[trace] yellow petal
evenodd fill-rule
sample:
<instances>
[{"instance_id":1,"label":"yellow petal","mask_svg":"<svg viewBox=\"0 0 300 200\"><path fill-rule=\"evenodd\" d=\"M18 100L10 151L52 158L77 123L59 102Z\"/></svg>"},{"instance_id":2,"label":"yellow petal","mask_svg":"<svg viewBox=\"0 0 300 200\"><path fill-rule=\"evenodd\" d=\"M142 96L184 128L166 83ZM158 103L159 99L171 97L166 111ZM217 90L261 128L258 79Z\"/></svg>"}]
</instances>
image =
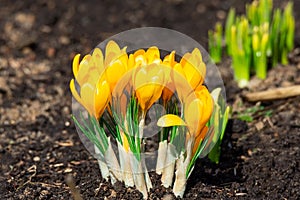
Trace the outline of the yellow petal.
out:
<instances>
[{"instance_id":1,"label":"yellow petal","mask_svg":"<svg viewBox=\"0 0 300 200\"><path fill-rule=\"evenodd\" d=\"M136 88L142 87L144 85L151 84L155 84L164 85L164 82L167 71L165 70L168 69L161 66L155 64L151 64L143 67L138 68L134 78L135 78L134 83Z\"/></svg>"},{"instance_id":2,"label":"yellow petal","mask_svg":"<svg viewBox=\"0 0 300 200\"><path fill-rule=\"evenodd\" d=\"M129 145L126 135L123 133L121 133L122 140L123 142L123 146L126 152L130 151L129 150Z\"/></svg>"},{"instance_id":3,"label":"yellow petal","mask_svg":"<svg viewBox=\"0 0 300 200\"><path fill-rule=\"evenodd\" d=\"M126 48L128 47L124 47L121 51L120 53L116 58L121 61L121 62L127 71L128 56L127 51L126 53Z\"/></svg>"},{"instance_id":4,"label":"yellow petal","mask_svg":"<svg viewBox=\"0 0 300 200\"><path fill-rule=\"evenodd\" d=\"M207 134L208 128L207 126L204 126L201 131L199 135L195 138L195 140L192 153L192 157L193 157L197 150L199 145L200 145L200 142L202 142L206 134Z\"/></svg>"},{"instance_id":5,"label":"yellow petal","mask_svg":"<svg viewBox=\"0 0 300 200\"><path fill-rule=\"evenodd\" d=\"M88 83L84 83L81 87L80 91L80 95L83 103L84 104L83 106L87 109L90 114L96 117L95 106L94 98L95 94L95 87Z\"/></svg>"},{"instance_id":6,"label":"yellow petal","mask_svg":"<svg viewBox=\"0 0 300 200\"><path fill-rule=\"evenodd\" d=\"M128 59L128 55L127 55L126 51L122 51L124 50L117 52L119 53L113 52L109 52L111 53L106 54L105 62L105 66L107 66L114 62L118 61L122 63L125 66L127 66Z\"/></svg>"},{"instance_id":7,"label":"yellow petal","mask_svg":"<svg viewBox=\"0 0 300 200\"><path fill-rule=\"evenodd\" d=\"M110 86L106 80L105 80L103 76L98 82L96 87L94 105L95 103L95 114L97 118L100 118L104 111L107 105L110 100L111 96Z\"/></svg>"},{"instance_id":8,"label":"yellow petal","mask_svg":"<svg viewBox=\"0 0 300 200\"><path fill-rule=\"evenodd\" d=\"M175 88L174 83L171 82L167 84L164 88L162 94L162 99L163 99L165 103L169 101L173 95L175 91Z\"/></svg>"},{"instance_id":9,"label":"yellow petal","mask_svg":"<svg viewBox=\"0 0 300 200\"><path fill-rule=\"evenodd\" d=\"M187 61L185 65L183 66L183 70L185 74L187 80L193 88L196 88L200 83L201 85L201 83L203 79L201 75L201 74L191 62Z\"/></svg>"},{"instance_id":10,"label":"yellow petal","mask_svg":"<svg viewBox=\"0 0 300 200\"><path fill-rule=\"evenodd\" d=\"M109 52L111 53L107 53L106 52L105 57L104 63L105 67L109 65L112 61L114 58L116 54L113 52Z\"/></svg>"},{"instance_id":11,"label":"yellow petal","mask_svg":"<svg viewBox=\"0 0 300 200\"><path fill-rule=\"evenodd\" d=\"M119 54L121 50L120 49L120 48L117 43L111 40L111 41L108 42L106 46L105 53L105 61L106 63L110 63L112 58L113 58L112 54L113 55Z\"/></svg>"},{"instance_id":12,"label":"yellow petal","mask_svg":"<svg viewBox=\"0 0 300 200\"><path fill-rule=\"evenodd\" d=\"M152 47L151 47L146 51L145 56L147 60L148 65L149 64L153 63L160 64L161 60L160 59L160 53L158 48L154 46Z\"/></svg>"},{"instance_id":13,"label":"yellow petal","mask_svg":"<svg viewBox=\"0 0 300 200\"><path fill-rule=\"evenodd\" d=\"M158 123L157 121L157 126L162 127L180 126L186 126L186 124L179 116L171 114L167 114L159 118Z\"/></svg>"},{"instance_id":14,"label":"yellow petal","mask_svg":"<svg viewBox=\"0 0 300 200\"><path fill-rule=\"evenodd\" d=\"M134 68L148 64L147 63L147 61L145 55L145 50L141 49L140 49L136 51L132 54L130 55L133 55L129 57L131 57L130 64L131 66L128 68Z\"/></svg>"},{"instance_id":15,"label":"yellow petal","mask_svg":"<svg viewBox=\"0 0 300 200\"><path fill-rule=\"evenodd\" d=\"M100 75L104 70L103 55L101 50L99 48L95 48L92 54L92 56L93 62L96 68L98 69Z\"/></svg>"},{"instance_id":16,"label":"yellow petal","mask_svg":"<svg viewBox=\"0 0 300 200\"><path fill-rule=\"evenodd\" d=\"M111 89L111 91L113 91L115 86L117 83L126 72L126 68L125 67L120 60L116 60L115 62L110 63L110 65L106 67L105 72L106 79L110 85Z\"/></svg>"},{"instance_id":17,"label":"yellow petal","mask_svg":"<svg viewBox=\"0 0 300 200\"><path fill-rule=\"evenodd\" d=\"M198 64L202 62L203 62L201 53L199 49L197 48L195 48L192 52L192 54L197 64Z\"/></svg>"},{"instance_id":18,"label":"yellow petal","mask_svg":"<svg viewBox=\"0 0 300 200\"><path fill-rule=\"evenodd\" d=\"M75 85L74 79L73 78L70 82L70 89L72 94L77 101L88 111L90 115L96 116L95 113L94 104L93 100L94 100L93 94L94 96L94 91L93 87L90 86L90 84L83 84L83 85L80 90L80 97L76 90Z\"/></svg>"},{"instance_id":19,"label":"yellow petal","mask_svg":"<svg viewBox=\"0 0 300 200\"><path fill-rule=\"evenodd\" d=\"M134 68L135 66L135 60L133 59L135 59L133 54L130 54L128 59L128 63L127 68L128 71Z\"/></svg>"},{"instance_id":20,"label":"yellow petal","mask_svg":"<svg viewBox=\"0 0 300 200\"><path fill-rule=\"evenodd\" d=\"M184 54L184 55L180 61L180 63L182 66L186 66L184 65L189 61L192 56L192 54L188 52L189 53Z\"/></svg>"},{"instance_id":21,"label":"yellow petal","mask_svg":"<svg viewBox=\"0 0 300 200\"><path fill-rule=\"evenodd\" d=\"M204 81L206 72L206 67L204 62L202 62L202 56L199 50L200 49L195 48L192 53L186 53L181 60L180 63L181 64L187 80L193 88L195 88L199 85L202 85Z\"/></svg>"},{"instance_id":22,"label":"yellow petal","mask_svg":"<svg viewBox=\"0 0 300 200\"><path fill-rule=\"evenodd\" d=\"M199 86L195 92L195 93L198 99L202 101L200 102L203 102L203 109L201 114L201 116L202 114L200 123L202 126L206 124L210 118L213 111L213 105L214 103L212 98L209 92L205 86L201 86L200 88Z\"/></svg>"},{"instance_id":23,"label":"yellow petal","mask_svg":"<svg viewBox=\"0 0 300 200\"><path fill-rule=\"evenodd\" d=\"M202 75L206 73L206 69L205 62L204 64L203 62L199 64L197 69L195 69L193 74L190 75L189 80L190 83L193 88L195 88L200 85L202 85L204 81L204 77L206 76ZM200 70L201 68L202 72Z\"/></svg>"},{"instance_id":24,"label":"yellow petal","mask_svg":"<svg viewBox=\"0 0 300 200\"><path fill-rule=\"evenodd\" d=\"M136 51L135 51L133 55L135 58L140 55L144 55L145 54L145 50L141 49L140 49Z\"/></svg>"},{"instance_id":25,"label":"yellow petal","mask_svg":"<svg viewBox=\"0 0 300 200\"><path fill-rule=\"evenodd\" d=\"M147 61L145 56L143 55L139 55L135 57L135 67L146 66L147 65Z\"/></svg>"},{"instance_id":26,"label":"yellow petal","mask_svg":"<svg viewBox=\"0 0 300 200\"><path fill-rule=\"evenodd\" d=\"M82 105L83 105L83 103L75 87L75 82L73 78L70 82L70 86L69 84L71 92L74 98Z\"/></svg>"},{"instance_id":27,"label":"yellow petal","mask_svg":"<svg viewBox=\"0 0 300 200\"><path fill-rule=\"evenodd\" d=\"M184 77L185 77L185 72L184 72L181 64L177 63L173 66L174 71L180 74Z\"/></svg>"},{"instance_id":28,"label":"yellow petal","mask_svg":"<svg viewBox=\"0 0 300 200\"><path fill-rule=\"evenodd\" d=\"M142 109L145 110L149 109L155 101L157 101L160 97L162 93L162 91L165 85L165 74L166 69L163 67L159 65L153 64L138 68L133 80L134 86L139 103Z\"/></svg>"},{"instance_id":29,"label":"yellow petal","mask_svg":"<svg viewBox=\"0 0 300 200\"><path fill-rule=\"evenodd\" d=\"M201 116L203 111L203 103L197 98L195 98L185 106L184 114L186 122L189 128L190 133L194 135L199 131L196 131L200 129L203 127L200 127Z\"/></svg>"},{"instance_id":30,"label":"yellow petal","mask_svg":"<svg viewBox=\"0 0 300 200\"><path fill-rule=\"evenodd\" d=\"M102 53L100 49L96 48L94 50L92 55L86 55L82 60L79 65L79 70L78 70L76 79L80 86L81 86L85 83L89 83L94 87L96 84L100 76L104 69L103 61L103 57Z\"/></svg>"},{"instance_id":31,"label":"yellow petal","mask_svg":"<svg viewBox=\"0 0 300 200\"><path fill-rule=\"evenodd\" d=\"M114 62L119 61L122 63L125 68L127 68L128 56L126 52L126 48L128 47L125 47L121 50L119 46L113 41L109 41L106 47L105 58L104 65L107 66Z\"/></svg>"},{"instance_id":32,"label":"yellow petal","mask_svg":"<svg viewBox=\"0 0 300 200\"><path fill-rule=\"evenodd\" d=\"M174 65L173 69L174 69L171 74L171 77L173 81L174 85L175 86L178 97L181 102L184 102L186 98L193 90L193 88L192 88L187 80L183 70L181 66L182 65L178 63Z\"/></svg>"},{"instance_id":33,"label":"yellow petal","mask_svg":"<svg viewBox=\"0 0 300 200\"><path fill-rule=\"evenodd\" d=\"M79 85L82 86L84 82L86 82L88 78L90 69L89 66L89 62L91 58L91 55L86 55L82 60L79 65L76 79Z\"/></svg>"},{"instance_id":34,"label":"yellow petal","mask_svg":"<svg viewBox=\"0 0 300 200\"><path fill-rule=\"evenodd\" d=\"M184 113L185 118L186 122L187 123L191 133L195 136L196 138L199 133L200 135L200 130L203 128L210 118L213 110L213 102L212 98L210 94L205 86L200 86L202 87L198 87L194 94L192 94L186 99Z\"/></svg>"},{"instance_id":35,"label":"yellow petal","mask_svg":"<svg viewBox=\"0 0 300 200\"><path fill-rule=\"evenodd\" d=\"M136 90L136 94L140 105L143 110L148 110L161 96L164 86L159 84L146 84Z\"/></svg>"},{"instance_id":36,"label":"yellow petal","mask_svg":"<svg viewBox=\"0 0 300 200\"><path fill-rule=\"evenodd\" d=\"M175 51L172 51L168 56L167 54L163 60L163 64L170 65L168 66L174 67L177 62L175 60Z\"/></svg>"},{"instance_id":37,"label":"yellow petal","mask_svg":"<svg viewBox=\"0 0 300 200\"><path fill-rule=\"evenodd\" d=\"M171 76L173 69L168 65L165 66L164 62L162 65L164 70L165 75L164 86L165 86L163 90L162 97L162 98L164 102L165 103L170 100L175 91L175 86L173 81L171 77Z\"/></svg>"},{"instance_id":38,"label":"yellow petal","mask_svg":"<svg viewBox=\"0 0 300 200\"><path fill-rule=\"evenodd\" d=\"M72 68L75 79L77 77L79 68L79 64L80 54L78 54L73 58L73 61Z\"/></svg>"}]
</instances>

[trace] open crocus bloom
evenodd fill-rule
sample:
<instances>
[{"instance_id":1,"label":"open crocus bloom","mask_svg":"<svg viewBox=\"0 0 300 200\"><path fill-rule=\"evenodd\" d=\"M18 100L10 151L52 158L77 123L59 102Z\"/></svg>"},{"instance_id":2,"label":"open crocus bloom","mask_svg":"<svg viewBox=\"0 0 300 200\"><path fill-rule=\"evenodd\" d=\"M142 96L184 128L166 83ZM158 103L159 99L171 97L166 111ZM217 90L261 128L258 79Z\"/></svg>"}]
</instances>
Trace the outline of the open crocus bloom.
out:
<instances>
[{"instance_id":1,"label":"open crocus bloom","mask_svg":"<svg viewBox=\"0 0 300 200\"><path fill-rule=\"evenodd\" d=\"M128 56L126 52L126 48L125 46L122 50L114 41L109 41L106 47L106 53L104 62L105 70L105 77L109 84L111 89L111 91L113 91L115 86L117 83L127 71Z\"/></svg>"},{"instance_id":2,"label":"open crocus bloom","mask_svg":"<svg viewBox=\"0 0 300 200\"><path fill-rule=\"evenodd\" d=\"M175 50L162 58L159 48L154 46L147 49L139 49L130 54L126 53L126 47L121 48L113 41L109 41L106 46L104 56L100 49L96 48L91 55L86 55L80 62L80 55L74 56L73 65L74 78L70 83L70 89L74 97L88 112L90 117L86 120L92 120L93 128L78 125L91 142L95 144L104 160L99 163L102 175L107 174L113 179L124 181L126 186L134 186L143 193L145 198L152 185L142 155L145 143L143 135L146 124L147 113L154 104L161 104L165 111L157 122L158 126L163 128L160 133L158 154L162 160L156 161L164 163L173 162L173 169L167 173L174 173L174 162L179 159L178 163L183 162L182 173L177 169L174 187L174 193L181 197L185 189L177 184L183 178L179 175L184 173L183 182L185 187L186 174L190 174L192 162L195 156L199 156L199 148L209 133L207 125L213 110L213 101L208 90L203 84L205 78L206 68L199 49L195 48L191 53L186 53L179 61L175 59ZM114 138L118 146L119 153L115 154L111 147L110 138ZM165 183L170 186L173 180L173 176L167 176ZM166 155L167 152L175 152L171 149L176 149L177 153L171 156ZM173 146L180 143L180 147ZM186 158L182 160L183 153ZM120 159L115 159L118 154Z\"/></svg>"},{"instance_id":3,"label":"open crocus bloom","mask_svg":"<svg viewBox=\"0 0 300 200\"><path fill-rule=\"evenodd\" d=\"M166 74L165 70L158 65L156 64L150 64L152 65L145 66L141 68L136 72L135 77L134 83L136 90L136 94L142 110L148 110L152 105L155 102L161 97L162 91L164 87L164 81Z\"/></svg>"},{"instance_id":4,"label":"open crocus bloom","mask_svg":"<svg viewBox=\"0 0 300 200\"><path fill-rule=\"evenodd\" d=\"M80 87L80 96L77 92L74 79L71 80L70 84L70 88L73 95L75 99L85 107L90 114L98 119L102 114L109 100L110 94L110 88L108 83L105 78L101 76L104 68L103 63L103 57L102 53L99 49L95 49L92 55L86 55L79 64L80 55L78 53L75 57L73 61L73 70L74 76L76 80Z\"/></svg>"}]
</instances>

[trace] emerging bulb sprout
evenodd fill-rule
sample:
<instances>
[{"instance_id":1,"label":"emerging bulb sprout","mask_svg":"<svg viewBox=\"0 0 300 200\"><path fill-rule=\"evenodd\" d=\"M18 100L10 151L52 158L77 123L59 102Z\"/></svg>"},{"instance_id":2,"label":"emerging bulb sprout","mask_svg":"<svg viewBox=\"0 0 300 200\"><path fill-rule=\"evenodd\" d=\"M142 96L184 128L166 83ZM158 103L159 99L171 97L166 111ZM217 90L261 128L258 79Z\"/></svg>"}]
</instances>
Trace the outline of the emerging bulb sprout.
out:
<instances>
[{"instance_id":1,"label":"emerging bulb sprout","mask_svg":"<svg viewBox=\"0 0 300 200\"><path fill-rule=\"evenodd\" d=\"M227 17L225 28L224 39L227 53L232 59L232 66L235 78L238 83L239 87L243 87L247 86L250 78L250 73L254 72L257 77L261 79L266 79L267 71L269 60L273 68L279 63L286 64L288 63L288 53L293 49L294 45L295 21L293 14L293 3L289 2L283 10L277 9L273 10L273 0L255 0L250 4L246 4L246 14L241 16L236 16L235 8L231 8ZM221 47L222 35L221 31L222 27L218 22L216 25L215 31L208 31L209 41L208 39L209 52L215 62L221 62Z\"/></svg>"}]
</instances>

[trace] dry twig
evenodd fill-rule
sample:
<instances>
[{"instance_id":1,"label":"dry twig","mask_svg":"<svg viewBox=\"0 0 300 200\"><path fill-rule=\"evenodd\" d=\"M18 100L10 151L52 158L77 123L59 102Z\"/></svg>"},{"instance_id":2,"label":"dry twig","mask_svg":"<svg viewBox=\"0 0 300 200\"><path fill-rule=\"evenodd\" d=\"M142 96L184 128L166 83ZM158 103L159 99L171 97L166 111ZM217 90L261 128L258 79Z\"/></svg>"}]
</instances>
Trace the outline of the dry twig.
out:
<instances>
[{"instance_id":1,"label":"dry twig","mask_svg":"<svg viewBox=\"0 0 300 200\"><path fill-rule=\"evenodd\" d=\"M296 86L284 87L272 89L265 91L249 93L245 94L245 98L249 101L251 102L262 101L266 101L273 100L282 99L286 98L300 95L300 85L294 85Z\"/></svg>"}]
</instances>

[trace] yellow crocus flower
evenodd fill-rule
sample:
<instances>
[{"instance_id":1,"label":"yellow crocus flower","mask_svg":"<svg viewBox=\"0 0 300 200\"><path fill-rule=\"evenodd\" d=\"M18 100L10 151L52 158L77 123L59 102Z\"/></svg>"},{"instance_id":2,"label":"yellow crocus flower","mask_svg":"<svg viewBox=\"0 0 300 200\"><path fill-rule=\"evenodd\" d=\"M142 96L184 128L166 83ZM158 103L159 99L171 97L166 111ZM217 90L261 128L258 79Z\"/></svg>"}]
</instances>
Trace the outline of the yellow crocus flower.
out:
<instances>
[{"instance_id":1,"label":"yellow crocus flower","mask_svg":"<svg viewBox=\"0 0 300 200\"><path fill-rule=\"evenodd\" d=\"M94 86L93 86L89 83L83 83L80 89L80 96L78 93L75 86L75 82L73 78L70 82L70 89L74 98L83 106L84 106L89 113L90 114L94 116L95 116L94 98L93 98L95 90Z\"/></svg>"},{"instance_id":2,"label":"yellow crocus flower","mask_svg":"<svg viewBox=\"0 0 300 200\"><path fill-rule=\"evenodd\" d=\"M136 73L134 77L134 84L136 95L138 99L138 101L143 111L147 111L152 105L152 104L160 98L164 87L165 72L163 67L160 65L155 64L151 64L143 67L138 68Z\"/></svg>"},{"instance_id":3,"label":"yellow crocus flower","mask_svg":"<svg viewBox=\"0 0 300 200\"><path fill-rule=\"evenodd\" d=\"M134 85L136 92L137 97L142 110L146 111L151 107L154 102L158 100L161 96L164 85L166 75L166 69L161 64L162 62L160 58L160 53L157 47L153 46L146 50L140 49L133 53L129 55L128 64L128 68L133 70L134 75L133 80Z\"/></svg>"},{"instance_id":4,"label":"yellow crocus flower","mask_svg":"<svg viewBox=\"0 0 300 200\"><path fill-rule=\"evenodd\" d=\"M126 52L126 47L122 49L113 41L109 41L106 47L104 64L105 68L105 73L106 79L110 85L111 92L112 91L113 91L117 83L127 71L128 56Z\"/></svg>"},{"instance_id":5,"label":"yellow crocus flower","mask_svg":"<svg viewBox=\"0 0 300 200\"><path fill-rule=\"evenodd\" d=\"M164 102L165 105L167 101L168 102L174 93L175 91L175 86L173 81L171 77L172 76L168 76L167 78L166 76L166 85L163 90L162 94L162 98ZM172 68L174 68L175 65L179 65L175 60L175 51L172 51L168 56L167 54L163 60L163 65L170 66ZM171 71L173 71L172 69Z\"/></svg>"},{"instance_id":6,"label":"yellow crocus flower","mask_svg":"<svg viewBox=\"0 0 300 200\"><path fill-rule=\"evenodd\" d=\"M97 82L100 75L103 71L104 70L103 61L103 57L102 53L100 49L96 48L93 52L92 55L85 55L81 62L79 62L80 58L80 54L78 54L74 57L73 62L72 69L73 67L73 73L76 80L80 86L84 83L89 82L93 85Z\"/></svg>"},{"instance_id":7,"label":"yellow crocus flower","mask_svg":"<svg viewBox=\"0 0 300 200\"><path fill-rule=\"evenodd\" d=\"M180 126L187 126L189 134L186 135L186 141L190 140L194 141L192 149L192 156L195 153L200 143L206 135L208 128L206 124L210 118L213 110L213 100L209 92L205 86L202 85L197 87L195 92L191 94L185 99L184 106L184 116L185 122L179 116L171 114L167 114L163 116L158 120L157 125L161 127Z\"/></svg>"},{"instance_id":8,"label":"yellow crocus flower","mask_svg":"<svg viewBox=\"0 0 300 200\"><path fill-rule=\"evenodd\" d=\"M74 57L73 62L73 70L74 76L76 80L80 87L80 96L77 92L74 79L71 80L70 85L70 89L75 99L86 108L89 113L97 118L101 116L104 111L108 101L110 97L110 91L109 84L101 74L104 70L103 59L103 55L100 49L96 48L91 55L87 55L83 58L81 62L79 62L80 56L79 54Z\"/></svg>"},{"instance_id":9,"label":"yellow crocus flower","mask_svg":"<svg viewBox=\"0 0 300 200\"><path fill-rule=\"evenodd\" d=\"M187 135L187 140L191 137L193 138L194 142L192 153L192 157L194 155L201 141L203 141L203 140L206 135L208 131L208 127L206 125L210 118L213 111L213 100L209 92L205 86L202 85L197 87L195 94L197 98L192 101L187 107L185 111L185 118L188 125L189 123L189 127L191 135ZM200 114L196 117L195 114ZM196 109L199 112L195 112ZM196 122L195 119L199 119Z\"/></svg>"},{"instance_id":10,"label":"yellow crocus flower","mask_svg":"<svg viewBox=\"0 0 300 200\"><path fill-rule=\"evenodd\" d=\"M190 131L191 136L196 137L200 134L202 129L208 121L209 120L213 110L213 100L209 92L205 86L202 85L197 88L197 90L186 99L184 110L184 114L185 120L189 128L189 133Z\"/></svg>"},{"instance_id":11,"label":"yellow crocus flower","mask_svg":"<svg viewBox=\"0 0 300 200\"><path fill-rule=\"evenodd\" d=\"M176 91L181 102L184 102L187 95L197 88L197 87L202 85L204 81L206 72L206 66L204 62L202 60L202 56L199 50L200 49L195 48L192 52L193 53L188 53L184 54L182 58L178 64L175 60L175 51L173 55L173 51L169 56L171 58L169 62L170 62L170 66L172 67L171 79L173 83L172 85L176 88ZM171 92L166 90L166 91L163 97L168 100L169 97ZM188 87L186 83L188 83Z\"/></svg>"},{"instance_id":12,"label":"yellow crocus flower","mask_svg":"<svg viewBox=\"0 0 300 200\"><path fill-rule=\"evenodd\" d=\"M204 62L202 60L202 56L200 50L197 48L196 48L191 52L193 53L186 53L182 58L180 62L183 71L187 81L188 81L191 86L191 87L195 89L198 86L203 84L205 78L206 72L206 66ZM181 72L181 70L177 71L180 72Z\"/></svg>"},{"instance_id":13,"label":"yellow crocus flower","mask_svg":"<svg viewBox=\"0 0 300 200\"><path fill-rule=\"evenodd\" d=\"M147 64L155 63L157 64L161 64L160 53L158 48L154 46L153 46L149 48L148 48L146 52L145 53L145 57L147 61Z\"/></svg>"},{"instance_id":14,"label":"yellow crocus flower","mask_svg":"<svg viewBox=\"0 0 300 200\"><path fill-rule=\"evenodd\" d=\"M159 64L163 63L162 62L160 58L160 53L158 48L154 46L153 46L146 50L140 49L129 55L128 64L128 70L143 66L149 65L154 63Z\"/></svg>"}]
</instances>

